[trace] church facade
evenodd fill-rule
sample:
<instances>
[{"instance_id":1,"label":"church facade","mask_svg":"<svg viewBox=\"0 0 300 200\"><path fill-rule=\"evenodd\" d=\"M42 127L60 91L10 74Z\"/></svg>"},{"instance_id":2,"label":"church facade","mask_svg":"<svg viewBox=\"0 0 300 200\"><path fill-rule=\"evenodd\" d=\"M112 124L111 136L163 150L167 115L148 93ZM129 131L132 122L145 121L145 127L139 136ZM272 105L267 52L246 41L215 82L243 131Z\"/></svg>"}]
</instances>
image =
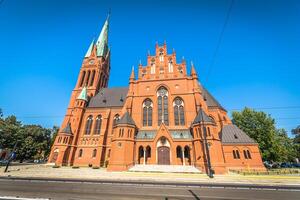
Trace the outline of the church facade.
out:
<instances>
[{"instance_id":1,"label":"church facade","mask_svg":"<svg viewBox=\"0 0 300 200\"><path fill-rule=\"evenodd\" d=\"M191 73L188 75L186 61L177 62L175 50L169 54L165 43L161 46L156 43L154 55L147 55L147 62L145 66L139 65L137 76L132 68L128 87L107 88L110 72L110 50L108 46L108 19L107 19L96 42L92 42L85 56L79 73L78 80L72 93L67 111L58 134L52 147L48 162L58 165L77 166L89 166L106 167L110 171L125 171L137 164L168 165L193 165L204 173L212 173L220 174L227 173L229 169L248 169L265 170L257 143L236 126L232 124L227 112L199 81L195 68L191 65Z\"/></svg>"}]
</instances>

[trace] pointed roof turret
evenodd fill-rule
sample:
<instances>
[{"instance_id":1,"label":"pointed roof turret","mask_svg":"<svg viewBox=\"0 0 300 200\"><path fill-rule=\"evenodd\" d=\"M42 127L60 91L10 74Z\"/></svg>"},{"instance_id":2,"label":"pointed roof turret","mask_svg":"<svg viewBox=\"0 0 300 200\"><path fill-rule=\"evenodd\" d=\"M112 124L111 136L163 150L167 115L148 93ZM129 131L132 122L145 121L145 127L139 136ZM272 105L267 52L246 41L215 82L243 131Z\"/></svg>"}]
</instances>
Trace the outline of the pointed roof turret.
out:
<instances>
[{"instance_id":1,"label":"pointed roof turret","mask_svg":"<svg viewBox=\"0 0 300 200\"><path fill-rule=\"evenodd\" d=\"M200 111L199 109L198 113L193 122L193 124L197 124L202 122L203 120L203 122L214 123L214 121L204 112L202 108L200 108Z\"/></svg>"},{"instance_id":2,"label":"pointed roof turret","mask_svg":"<svg viewBox=\"0 0 300 200\"><path fill-rule=\"evenodd\" d=\"M88 57L90 57L91 54L94 46L94 38L90 45L88 51L86 53L85 58Z\"/></svg>"},{"instance_id":3,"label":"pointed roof turret","mask_svg":"<svg viewBox=\"0 0 300 200\"><path fill-rule=\"evenodd\" d=\"M88 100L87 90L86 86L84 86L81 92L77 98L79 100L89 101Z\"/></svg>"},{"instance_id":4,"label":"pointed roof turret","mask_svg":"<svg viewBox=\"0 0 300 200\"><path fill-rule=\"evenodd\" d=\"M196 77L197 77L197 74L195 69L194 66L193 62L191 62L191 76Z\"/></svg>"},{"instance_id":5,"label":"pointed roof turret","mask_svg":"<svg viewBox=\"0 0 300 200\"><path fill-rule=\"evenodd\" d=\"M60 132L62 133L66 133L64 134L72 135L71 125L69 122L66 127Z\"/></svg>"},{"instance_id":6,"label":"pointed roof turret","mask_svg":"<svg viewBox=\"0 0 300 200\"><path fill-rule=\"evenodd\" d=\"M130 77L130 80L134 80L135 78L134 70L134 66L133 65Z\"/></svg>"},{"instance_id":7,"label":"pointed roof turret","mask_svg":"<svg viewBox=\"0 0 300 200\"><path fill-rule=\"evenodd\" d=\"M102 56L105 57L108 51L108 38L109 22L109 14L103 26L99 36L96 42L97 50L97 56L100 57Z\"/></svg>"},{"instance_id":8,"label":"pointed roof turret","mask_svg":"<svg viewBox=\"0 0 300 200\"><path fill-rule=\"evenodd\" d=\"M121 117L122 118L115 123L117 124L121 124L134 125L135 127L135 123L131 116L130 116L128 112L127 112Z\"/></svg>"}]
</instances>

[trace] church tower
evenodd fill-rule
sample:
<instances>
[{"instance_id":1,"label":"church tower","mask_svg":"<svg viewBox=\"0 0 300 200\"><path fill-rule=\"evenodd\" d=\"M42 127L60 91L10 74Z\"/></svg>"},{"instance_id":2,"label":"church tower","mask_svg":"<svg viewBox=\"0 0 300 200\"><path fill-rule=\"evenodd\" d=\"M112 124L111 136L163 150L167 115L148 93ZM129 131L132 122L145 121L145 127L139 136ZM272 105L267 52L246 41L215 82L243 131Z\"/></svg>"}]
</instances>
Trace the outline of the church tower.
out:
<instances>
[{"instance_id":1,"label":"church tower","mask_svg":"<svg viewBox=\"0 0 300 200\"><path fill-rule=\"evenodd\" d=\"M58 137L52 148L50 158L51 158L51 162L55 162L56 164L61 165L64 163L72 163L72 158L75 151L74 147L77 142L81 124L83 114L84 114L87 105L90 98L96 95L102 88L106 88L108 85L109 76L110 72L110 50L108 46L109 15L103 26L99 36L97 40L93 40L90 45L84 57L76 85L72 92L68 108L62 124L59 131L58 135L66 135L65 130L72 130L72 135L72 140L68 140L68 142L62 150L61 147L61 142ZM69 132L68 138L71 136ZM70 148L67 147L69 144ZM68 152L67 154L64 152Z\"/></svg>"}]
</instances>

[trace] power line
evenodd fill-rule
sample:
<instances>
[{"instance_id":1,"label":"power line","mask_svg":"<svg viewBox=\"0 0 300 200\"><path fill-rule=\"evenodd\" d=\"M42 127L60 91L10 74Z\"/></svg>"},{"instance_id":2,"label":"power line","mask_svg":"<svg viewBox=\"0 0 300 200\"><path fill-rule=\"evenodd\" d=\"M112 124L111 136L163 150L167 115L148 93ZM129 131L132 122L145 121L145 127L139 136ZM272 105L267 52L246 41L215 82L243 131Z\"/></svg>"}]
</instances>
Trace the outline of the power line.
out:
<instances>
[{"instance_id":1,"label":"power line","mask_svg":"<svg viewBox=\"0 0 300 200\"><path fill-rule=\"evenodd\" d=\"M234 2L234 0L231 0L230 5L228 9L226 17L221 31L219 39L218 39L216 48L213 55L212 61L209 66L208 71L208 73L206 79L206 84L207 82L211 72L217 56L218 50L219 52L220 45L222 41L225 30L229 20L230 14L231 13Z\"/></svg>"},{"instance_id":2,"label":"power line","mask_svg":"<svg viewBox=\"0 0 300 200\"><path fill-rule=\"evenodd\" d=\"M275 106L273 107L255 107L253 108L249 107L250 109L259 110L269 110L284 109L300 109L300 106L277 106L277 107ZM245 109L243 108L237 108L235 109L229 109L227 110L233 111L238 110L236 111L241 110Z\"/></svg>"}]
</instances>

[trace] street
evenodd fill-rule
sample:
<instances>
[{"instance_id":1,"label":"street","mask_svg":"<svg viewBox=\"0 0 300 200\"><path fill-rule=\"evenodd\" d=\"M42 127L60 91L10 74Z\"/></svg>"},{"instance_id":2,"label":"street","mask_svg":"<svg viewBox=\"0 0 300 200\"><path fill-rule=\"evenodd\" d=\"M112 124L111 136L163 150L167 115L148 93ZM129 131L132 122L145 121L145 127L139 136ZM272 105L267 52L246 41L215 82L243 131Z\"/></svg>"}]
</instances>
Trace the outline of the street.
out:
<instances>
[{"instance_id":1,"label":"street","mask_svg":"<svg viewBox=\"0 0 300 200\"><path fill-rule=\"evenodd\" d=\"M198 200L213 199L264 199L280 200L285 199L298 199L300 194L300 190L294 189L284 189L260 188L244 188L236 186L234 187L209 186L205 187L193 186L181 186L167 185L145 184L115 183L107 183L73 182L69 181L65 182L59 181L27 180L20 180L0 179L0 199L14 199L5 197L35 198L50 199L105 199L107 200L112 199L170 199L194 199Z\"/></svg>"}]
</instances>

